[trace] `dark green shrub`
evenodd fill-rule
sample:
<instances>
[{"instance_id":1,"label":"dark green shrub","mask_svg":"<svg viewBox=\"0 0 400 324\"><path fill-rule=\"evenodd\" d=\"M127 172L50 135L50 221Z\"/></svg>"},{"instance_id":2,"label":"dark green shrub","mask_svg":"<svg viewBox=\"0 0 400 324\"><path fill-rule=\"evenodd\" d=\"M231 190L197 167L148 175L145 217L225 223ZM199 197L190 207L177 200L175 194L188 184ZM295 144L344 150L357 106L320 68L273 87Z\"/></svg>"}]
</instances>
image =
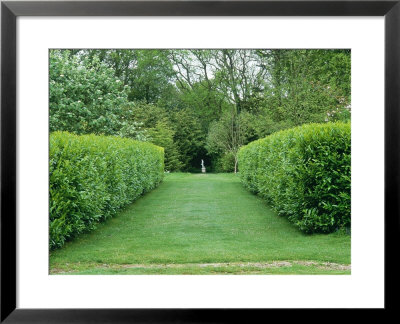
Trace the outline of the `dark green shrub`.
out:
<instances>
[{"instance_id":1,"label":"dark green shrub","mask_svg":"<svg viewBox=\"0 0 400 324\"><path fill-rule=\"evenodd\" d=\"M350 195L351 185L351 130L350 123L327 123L325 124L309 124L275 133L265 138L253 142L246 146L242 147L239 153L239 169L242 182L248 189L264 198L267 202L273 206L279 214L287 217L293 223L303 231L308 233L319 232L328 233L340 228L350 227L351 219L351 199Z\"/></svg>"},{"instance_id":2,"label":"dark green shrub","mask_svg":"<svg viewBox=\"0 0 400 324\"><path fill-rule=\"evenodd\" d=\"M55 132L50 135L49 171L50 183L50 199L49 203L50 231L49 245L51 249L62 246L64 242L85 231L89 231L95 228L97 223L114 215L117 210L134 200L142 194L154 188L162 181L164 170L164 149L152 144L123 138L91 135L78 136L65 132Z\"/></svg>"}]
</instances>

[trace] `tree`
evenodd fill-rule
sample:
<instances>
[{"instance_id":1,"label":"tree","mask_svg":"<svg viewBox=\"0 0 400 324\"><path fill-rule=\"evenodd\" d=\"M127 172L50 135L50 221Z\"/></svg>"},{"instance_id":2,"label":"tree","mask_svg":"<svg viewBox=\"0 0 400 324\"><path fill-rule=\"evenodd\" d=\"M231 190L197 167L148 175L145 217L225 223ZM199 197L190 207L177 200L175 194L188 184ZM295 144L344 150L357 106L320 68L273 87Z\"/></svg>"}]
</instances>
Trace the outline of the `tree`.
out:
<instances>
[{"instance_id":1,"label":"tree","mask_svg":"<svg viewBox=\"0 0 400 324\"><path fill-rule=\"evenodd\" d=\"M117 133L122 126L122 122L120 118L122 112L122 108L129 105L127 91L120 79L115 76L114 70L108 67L100 61L98 57L94 56L92 60L86 59L81 60L77 55L73 56L69 51L51 50L50 56L50 131L60 130L67 131L78 134L86 134L93 133L98 134L113 135Z\"/></svg>"},{"instance_id":2,"label":"tree","mask_svg":"<svg viewBox=\"0 0 400 324\"><path fill-rule=\"evenodd\" d=\"M321 122L328 121L330 117L339 112L350 109L350 52L346 50L258 50L257 53L260 57L262 68L268 71L269 77L264 82L264 106L270 110L269 115L276 121L280 122L284 120L294 126L312 122Z\"/></svg>"},{"instance_id":3,"label":"tree","mask_svg":"<svg viewBox=\"0 0 400 324\"><path fill-rule=\"evenodd\" d=\"M178 171L182 168L182 164L179 159L179 154L178 149L173 139L174 135L173 129L168 125L167 121L161 121L158 121L155 127L149 129L148 131L150 138L150 142L156 145L163 147L165 151L165 163L164 161L166 171Z\"/></svg>"},{"instance_id":4,"label":"tree","mask_svg":"<svg viewBox=\"0 0 400 324\"><path fill-rule=\"evenodd\" d=\"M148 141L149 139L148 130L142 128L143 124L144 123L138 122L133 121L131 122L123 122L118 134L120 137L131 138L140 141Z\"/></svg>"},{"instance_id":5,"label":"tree","mask_svg":"<svg viewBox=\"0 0 400 324\"><path fill-rule=\"evenodd\" d=\"M200 120L194 112L187 109L173 111L171 118L171 125L173 125L174 131L174 141L180 154L180 160L182 163L182 169L186 171L190 170L190 168L199 165L202 153L204 156L206 152L204 149L205 135L202 130Z\"/></svg>"},{"instance_id":6,"label":"tree","mask_svg":"<svg viewBox=\"0 0 400 324\"><path fill-rule=\"evenodd\" d=\"M174 88L172 79L175 74L172 64L169 59L168 54L168 50L155 50L153 49L147 50L112 49L110 50L83 50L80 57L89 57L98 56L102 62L114 70L117 77L123 81L124 85L128 86L129 92L128 96L130 101L142 101L146 103L156 103L161 99L165 98Z\"/></svg>"},{"instance_id":7,"label":"tree","mask_svg":"<svg viewBox=\"0 0 400 324\"><path fill-rule=\"evenodd\" d=\"M232 110L231 112L227 112L223 114L220 120L212 123L209 130L206 142L206 147L209 153L215 156L224 157L229 159L229 155L233 160L233 170L231 171L237 172L238 153L240 147L248 143L252 134L250 125L245 123L247 115L243 114L238 115L236 111Z\"/></svg>"}]
</instances>

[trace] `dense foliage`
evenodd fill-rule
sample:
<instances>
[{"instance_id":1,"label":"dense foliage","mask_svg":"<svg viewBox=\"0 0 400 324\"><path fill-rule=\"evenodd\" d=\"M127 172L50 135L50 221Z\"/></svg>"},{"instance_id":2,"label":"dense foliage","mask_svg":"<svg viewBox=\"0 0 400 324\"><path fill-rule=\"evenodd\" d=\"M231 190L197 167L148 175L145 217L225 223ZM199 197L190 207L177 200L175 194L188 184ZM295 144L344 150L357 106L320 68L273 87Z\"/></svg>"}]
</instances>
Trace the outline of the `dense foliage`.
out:
<instances>
[{"instance_id":1,"label":"dense foliage","mask_svg":"<svg viewBox=\"0 0 400 324\"><path fill-rule=\"evenodd\" d=\"M237 165L237 155L240 147L252 141L281 130L313 122L345 121L350 119L350 50L236 50L232 49L210 50L75 50L50 50L50 131L66 131L76 134L114 135L150 142L164 147L166 171L200 171L200 159L204 159L207 169L228 172L234 171Z\"/></svg>"},{"instance_id":2,"label":"dense foliage","mask_svg":"<svg viewBox=\"0 0 400 324\"><path fill-rule=\"evenodd\" d=\"M50 131L66 131L78 134L87 134L92 133L110 135L114 135L122 128L124 121L124 108L128 106L128 98L127 87L116 77L112 68L108 67L96 57L91 60L85 57L73 56L67 51L50 51Z\"/></svg>"},{"instance_id":3,"label":"dense foliage","mask_svg":"<svg viewBox=\"0 0 400 324\"><path fill-rule=\"evenodd\" d=\"M285 216L301 230L308 233L319 232L331 232L339 228L349 227L351 220L350 214L351 208L350 190L351 186L351 140L350 123L335 122L323 124L310 124L278 132L242 147L239 153L239 168L242 181L248 189L258 194L274 207L279 214Z\"/></svg>"},{"instance_id":4,"label":"dense foliage","mask_svg":"<svg viewBox=\"0 0 400 324\"><path fill-rule=\"evenodd\" d=\"M164 168L164 152L163 148L147 143L117 137L88 135L79 136L65 132L53 132L50 136L50 236L49 244L51 249L62 246L65 242L80 233L94 229L97 223L114 215L117 210L134 200L142 194L156 187L163 178Z\"/></svg>"}]
</instances>

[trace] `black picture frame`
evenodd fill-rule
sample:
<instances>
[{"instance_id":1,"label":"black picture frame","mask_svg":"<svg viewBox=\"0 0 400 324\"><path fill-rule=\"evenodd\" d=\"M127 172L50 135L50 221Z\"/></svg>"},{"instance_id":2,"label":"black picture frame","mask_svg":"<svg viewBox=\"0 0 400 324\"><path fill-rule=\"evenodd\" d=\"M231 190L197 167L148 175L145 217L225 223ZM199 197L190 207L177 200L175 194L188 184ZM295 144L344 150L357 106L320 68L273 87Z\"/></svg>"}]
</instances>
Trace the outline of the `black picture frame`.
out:
<instances>
[{"instance_id":1,"label":"black picture frame","mask_svg":"<svg viewBox=\"0 0 400 324\"><path fill-rule=\"evenodd\" d=\"M168 1L11 1L1 1L1 204L1 314L0 321L6 323L119 323L166 322L192 323L203 322L233 322L243 315L250 321L259 316L263 317L266 310L239 310L217 309L211 310L163 309L16 309L16 165L17 161L16 154L16 22L17 16L385 16L385 176L385 310L393 310L397 307L395 300L399 281L395 265L398 253L397 249L400 225L399 216L400 205L399 184L400 175L399 170L400 143L399 139L400 115L400 0L383 1L284 1L269 0L249 1L199 1L194 0Z\"/></svg>"}]
</instances>

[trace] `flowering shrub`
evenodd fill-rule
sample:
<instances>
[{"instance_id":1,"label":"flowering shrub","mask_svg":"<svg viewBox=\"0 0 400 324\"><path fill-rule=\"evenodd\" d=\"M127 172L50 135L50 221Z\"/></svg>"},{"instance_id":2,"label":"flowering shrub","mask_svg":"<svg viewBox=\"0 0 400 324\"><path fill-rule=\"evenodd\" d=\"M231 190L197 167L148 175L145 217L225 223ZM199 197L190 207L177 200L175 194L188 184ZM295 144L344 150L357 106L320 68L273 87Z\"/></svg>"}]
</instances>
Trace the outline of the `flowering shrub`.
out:
<instances>
[{"instance_id":1,"label":"flowering shrub","mask_svg":"<svg viewBox=\"0 0 400 324\"><path fill-rule=\"evenodd\" d=\"M50 187L49 215L50 219L50 236L49 240L50 250L61 246L68 240L83 232L93 230L97 223L115 215L118 209L133 201L142 194L154 188L162 181L164 172L164 152L163 148L147 143L124 138L89 135L78 136L65 132L55 132L50 135L50 163L49 167Z\"/></svg>"},{"instance_id":2,"label":"flowering shrub","mask_svg":"<svg viewBox=\"0 0 400 324\"><path fill-rule=\"evenodd\" d=\"M323 232L327 233L343 227L349 227L351 222L351 130L350 123L338 123L314 124L306 125L278 132L242 147L239 153L239 169L242 182L251 191L258 194L274 207L278 214L285 216L301 230L308 233Z\"/></svg>"},{"instance_id":3,"label":"flowering shrub","mask_svg":"<svg viewBox=\"0 0 400 324\"><path fill-rule=\"evenodd\" d=\"M109 67L96 56L91 59L84 57L80 59L78 55L73 55L67 50L51 50L49 64L49 107L50 111L49 118L50 131L66 131L77 134L93 134L116 135L125 124L123 118L130 106L128 98L128 87L115 76L115 71Z\"/></svg>"}]
</instances>

